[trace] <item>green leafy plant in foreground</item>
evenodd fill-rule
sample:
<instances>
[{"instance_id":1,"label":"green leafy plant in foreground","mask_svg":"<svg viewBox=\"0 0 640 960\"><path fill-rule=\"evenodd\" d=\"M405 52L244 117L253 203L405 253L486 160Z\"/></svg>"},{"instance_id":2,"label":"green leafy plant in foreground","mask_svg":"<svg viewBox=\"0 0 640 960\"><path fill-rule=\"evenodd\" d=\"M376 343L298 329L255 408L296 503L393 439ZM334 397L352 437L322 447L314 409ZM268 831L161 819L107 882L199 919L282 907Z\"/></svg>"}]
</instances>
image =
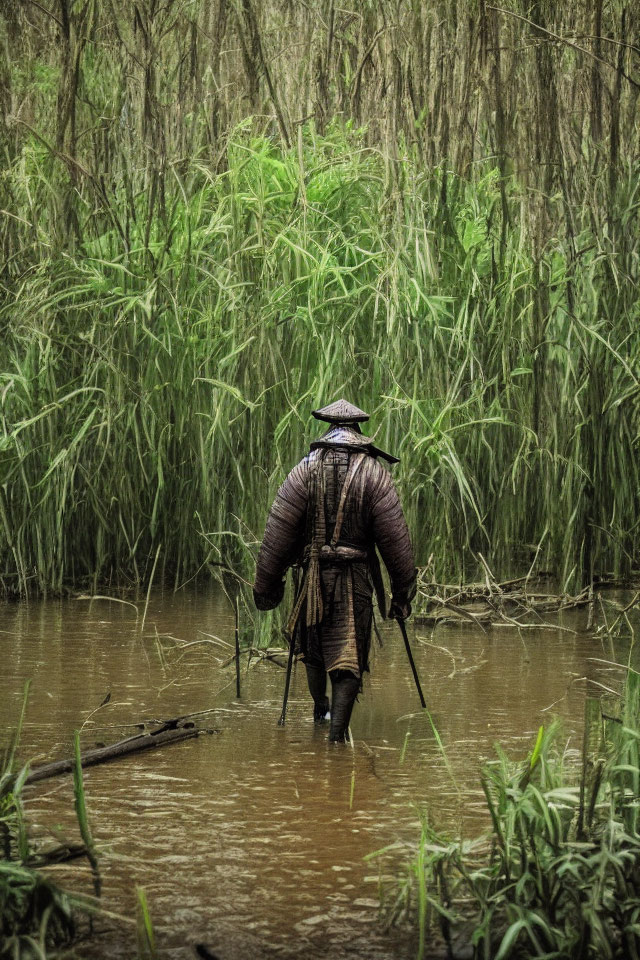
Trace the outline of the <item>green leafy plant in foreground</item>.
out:
<instances>
[{"instance_id":1,"label":"green leafy plant in foreground","mask_svg":"<svg viewBox=\"0 0 640 960\"><path fill-rule=\"evenodd\" d=\"M94 913L97 904L89 898L67 892L34 866L34 854L29 841L23 810L21 794L28 772L28 763L16 773L15 758L25 713L29 687L26 683L19 721L10 743L0 761L0 957L11 957L15 960L30 960L34 958L45 958L50 947L70 941L75 935L74 911ZM81 769L77 751L74 775L77 814L83 840L88 850L97 892L99 894L99 877L97 859L87 820Z\"/></svg>"},{"instance_id":2,"label":"green leafy plant in foreground","mask_svg":"<svg viewBox=\"0 0 640 960\"><path fill-rule=\"evenodd\" d=\"M25 715L30 683L26 682L18 723L8 746L0 757L0 958L10 957L14 960L46 960L76 937L76 920L79 915L89 916L89 933L93 932L92 919L96 914L126 923L133 923L131 919L103 910L99 905L101 882L98 853L88 819L81 759L79 732L74 735L75 766L73 772L75 809L84 852L91 866L95 898L67 891L51 880L39 867L58 860L57 856L64 848L52 851L34 853L29 838L24 814L21 794L29 772L28 763L16 773L15 758ZM144 887L136 888L137 908L137 955L140 960L154 960L157 954L153 927Z\"/></svg>"},{"instance_id":3,"label":"green leafy plant in foreground","mask_svg":"<svg viewBox=\"0 0 640 960\"><path fill-rule=\"evenodd\" d=\"M137 906L137 934L138 954L139 960L154 960L157 956L154 931L145 890L142 886L136 886Z\"/></svg>"},{"instance_id":4,"label":"green leafy plant in foreground","mask_svg":"<svg viewBox=\"0 0 640 960\"><path fill-rule=\"evenodd\" d=\"M575 960L590 958L637 960L640 956L640 837L637 829L640 806L640 674L629 669L618 716L602 717L598 701L588 701L581 775L558 750L557 724L539 733L537 743L525 765L512 763L498 747L498 759L484 767L481 780L491 825L488 835L472 840L448 841L424 820L419 844L395 909L397 914L401 905L413 915L419 932L418 958L424 958L429 931L438 925L451 950L456 926L462 923L476 960L505 960L518 957Z\"/></svg>"}]
</instances>

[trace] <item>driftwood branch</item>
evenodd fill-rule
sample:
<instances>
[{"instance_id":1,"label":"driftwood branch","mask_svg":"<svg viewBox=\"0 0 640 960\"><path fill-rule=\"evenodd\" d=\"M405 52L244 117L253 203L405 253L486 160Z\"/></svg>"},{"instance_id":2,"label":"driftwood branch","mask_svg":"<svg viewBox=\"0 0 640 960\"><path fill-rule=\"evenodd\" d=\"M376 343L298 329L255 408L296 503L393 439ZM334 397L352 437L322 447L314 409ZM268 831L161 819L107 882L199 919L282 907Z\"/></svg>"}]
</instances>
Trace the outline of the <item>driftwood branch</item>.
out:
<instances>
[{"instance_id":1,"label":"driftwood branch","mask_svg":"<svg viewBox=\"0 0 640 960\"><path fill-rule=\"evenodd\" d=\"M176 743L199 736L202 732L213 732L199 728L192 723L176 726L177 721L170 721L152 733L142 733L103 747L98 747L84 752L81 757L81 764L83 768L101 763L145 750ZM74 759L66 759L41 765L34 768L24 783L31 784L59 775L72 772L75 764Z\"/></svg>"},{"instance_id":2,"label":"driftwood branch","mask_svg":"<svg viewBox=\"0 0 640 960\"><path fill-rule=\"evenodd\" d=\"M556 629L568 630L557 623L549 624L541 615L593 605L595 598L594 590L589 586L575 596L551 593L539 587L547 579L547 575L530 576L499 582L495 577L485 559L479 554L485 577L484 582L463 585L441 584L428 581L428 566L419 570L417 594L414 606L416 623L437 624L444 621L460 622L466 620L474 623L481 628L483 624L499 625L504 624L528 628L552 626ZM534 617L534 622L526 622L528 617Z\"/></svg>"}]
</instances>

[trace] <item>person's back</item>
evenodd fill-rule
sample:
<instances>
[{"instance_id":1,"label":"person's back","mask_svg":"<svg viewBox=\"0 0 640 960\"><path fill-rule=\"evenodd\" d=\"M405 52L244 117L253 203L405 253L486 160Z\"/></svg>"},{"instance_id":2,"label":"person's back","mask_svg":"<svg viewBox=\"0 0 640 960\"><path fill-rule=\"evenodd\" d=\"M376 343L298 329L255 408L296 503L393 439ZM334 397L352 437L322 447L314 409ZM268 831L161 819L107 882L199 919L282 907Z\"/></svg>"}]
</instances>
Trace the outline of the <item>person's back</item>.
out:
<instances>
[{"instance_id":1,"label":"person's back","mask_svg":"<svg viewBox=\"0 0 640 960\"><path fill-rule=\"evenodd\" d=\"M271 508L257 564L254 595L258 609L271 609L282 599L286 569L297 562L305 572L289 623L297 649L306 666L309 686L315 704L314 717L318 722L327 714L326 671L332 680L331 740L344 740L352 708L368 664L372 617L372 594L374 586L383 617L385 613L384 593L376 551L377 547L388 570L393 591L390 616L404 618L410 614L410 601L415 591L415 566L408 530L390 473L375 459L380 456L393 463L398 461L374 446L361 432L358 424L369 417L364 412L342 400L313 414L332 423L330 430L311 445L311 452L289 473Z\"/></svg>"}]
</instances>

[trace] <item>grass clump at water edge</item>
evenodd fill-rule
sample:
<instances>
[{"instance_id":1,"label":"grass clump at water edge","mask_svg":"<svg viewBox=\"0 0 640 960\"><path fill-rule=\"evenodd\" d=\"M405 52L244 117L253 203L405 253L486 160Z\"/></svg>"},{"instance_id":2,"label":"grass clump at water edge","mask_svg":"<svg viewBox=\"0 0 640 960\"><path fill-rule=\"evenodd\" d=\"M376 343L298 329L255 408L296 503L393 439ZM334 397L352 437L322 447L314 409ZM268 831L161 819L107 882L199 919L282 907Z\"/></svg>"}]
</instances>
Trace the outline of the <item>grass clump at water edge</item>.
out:
<instances>
[{"instance_id":1,"label":"grass clump at water edge","mask_svg":"<svg viewBox=\"0 0 640 960\"><path fill-rule=\"evenodd\" d=\"M101 878L98 852L89 823L82 770L79 734L76 730L73 743L75 762L73 771L74 803L82 843L81 847L66 843L54 849L35 849L29 837L29 826L24 814L22 792L29 773L29 764L16 768L16 753L25 716L30 684L29 680L25 685L19 720L7 746L0 757L0 957L15 960L42 960L59 955L59 950L73 947L79 933L77 922L80 916L89 917L89 935L94 933L93 918L103 916L124 923L133 923L132 919L112 913L100 906ZM80 854L86 856L91 867L95 897L68 891L52 880L45 872L48 865L62 862ZM157 954L153 927L144 887L136 886L137 933L137 960L152 960Z\"/></svg>"},{"instance_id":2,"label":"grass clump at water edge","mask_svg":"<svg viewBox=\"0 0 640 960\"><path fill-rule=\"evenodd\" d=\"M45 958L50 948L72 940L76 931L74 910L91 911L96 908L87 899L65 891L34 865L38 860L30 844L21 795L29 770L28 764L17 770L15 764L17 748L26 710L29 686L27 681L18 723L9 745L4 751L0 765L0 957L11 957L15 960L30 960L35 957Z\"/></svg>"},{"instance_id":3,"label":"grass clump at water edge","mask_svg":"<svg viewBox=\"0 0 640 960\"><path fill-rule=\"evenodd\" d=\"M599 701L588 701L581 773L558 750L558 725L541 732L526 764L511 762L498 747L498 759L484 766L481 780L490 827L487 834L471 840L449 840L435 830L424 816L417 851L400 886L392 913L412 917L419 935L418 959L425 958L430 934L437 930L454 957L460 948L475 960L505 960L515 958L638 960L640 950L640 674L628 668L624 693L617 716L602 714Z\"/></svg>"}]
</instances>

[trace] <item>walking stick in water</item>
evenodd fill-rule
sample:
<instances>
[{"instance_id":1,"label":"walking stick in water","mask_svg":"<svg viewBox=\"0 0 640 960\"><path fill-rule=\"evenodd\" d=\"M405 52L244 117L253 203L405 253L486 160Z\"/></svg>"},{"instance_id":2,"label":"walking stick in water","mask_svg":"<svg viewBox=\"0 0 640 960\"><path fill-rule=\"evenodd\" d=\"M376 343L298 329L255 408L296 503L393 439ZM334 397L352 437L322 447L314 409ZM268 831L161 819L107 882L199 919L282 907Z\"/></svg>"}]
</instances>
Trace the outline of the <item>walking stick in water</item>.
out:
<instances>
[{"instance_id":1,"label":"walking stick in water","mask_svg":"<svg viewBox=\"0 0 640 960\"><path fill-rule=\"evenodd\" d=\"M285 722L290 683L295 646L294 637L295 622L297 618L295 612L284 630L284 635L289 645L289 650L281 715L278 721L278 726L283 726ZM299 586L298 568L294 567L293 571L294 589L294 611L299 612L300 591Z\"/></svg>"},{"instance_id":2,"label":"walking stick in water","mask_svg":"<svg viewBox=\"0 0 640 960\"><path fill-rule=\"evenodd\" d=\"M236 698L241 698L240 673L240 657L239 634L239 602L237 594L235 600L235 649L236 671Z\"/></svg>"},{"instance_id":3,"label":"walking stick in water","mask_svg":"<svg viewBox=\"0 0 640 960\"><path fill-rule=\"evenodd\" d=\"M294 646L295 646L293 637L285 633L289 643L289 652L286 673L285 685L281 715L278 721L278 726L283 726L285 723L287 705L294 653Z\"/></svg>"},{"instance_id":4,"label":"walking stick in water","mask_svg":"<svg viewBox=\"0 0 640 960\"><path fill-rule=\"evenodd\" d=\"M426 704L420 683L410 646L406 630L405 624L403 619L397 617L397 621L401 631L403 638L407 654L413 675L419 697L421 702L422 708L426 708Z\"/></svg>"}]
</instances>

